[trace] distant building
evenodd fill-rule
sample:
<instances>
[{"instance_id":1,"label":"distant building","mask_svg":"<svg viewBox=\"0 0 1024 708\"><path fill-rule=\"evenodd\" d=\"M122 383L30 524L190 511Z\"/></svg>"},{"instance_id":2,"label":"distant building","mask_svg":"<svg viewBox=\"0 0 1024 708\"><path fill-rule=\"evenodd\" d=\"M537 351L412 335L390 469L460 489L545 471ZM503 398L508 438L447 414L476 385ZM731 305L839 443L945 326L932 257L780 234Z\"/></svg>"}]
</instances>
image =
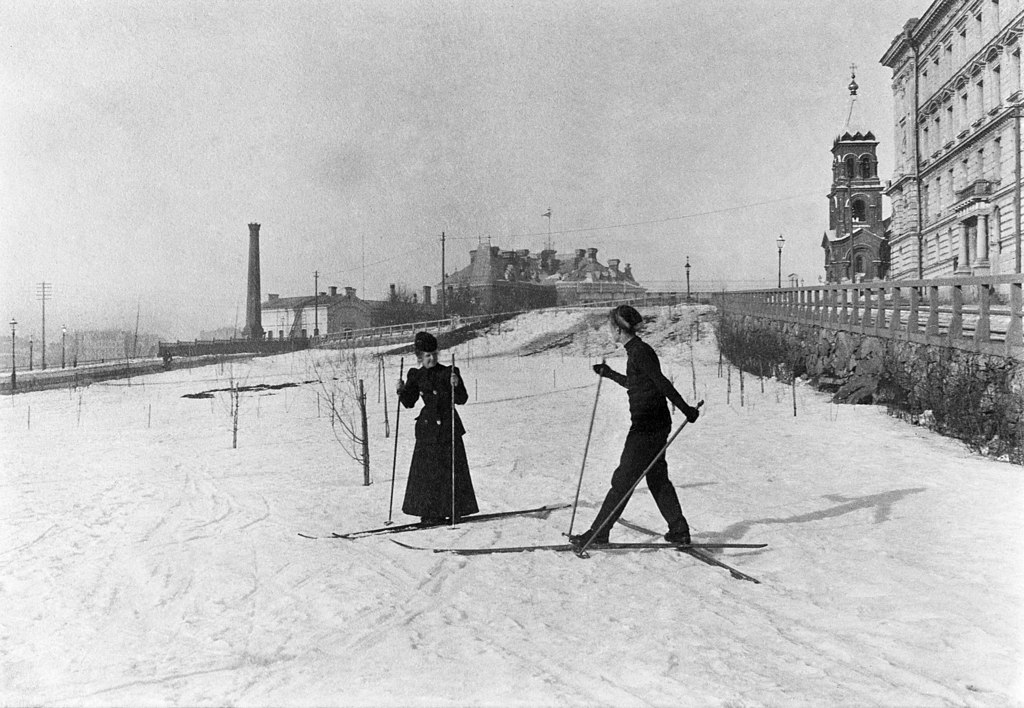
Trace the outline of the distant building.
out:
<instances>
[{"instance_id":1,"label":"distant building","mask_svg":"<svg viewBox=\"0 0 1024 708\"><path fill-rule=\"evenodd\" d=\"M858 105L858 86L853 74L849 86L850 98L846 121L832 148L832 183L829 195L829 231L824 234L821 244L824 251L826 282L857 282L884 278L888 267L888 243L882 211L883 186L878 176L876 151L878 142L869 127L863 124Z\"/></svg>"},{"instance_id":2,"label":"distant building","mask_svg":"<svg viewBox=\"0 0 1024 708\"><path fill-rule=\"evenodd\" d=\"M934 0L922 17L908 20L880 61L893 71L896 149L894 174L885 193L892 199L892 278L926 278L1019 272L1021 263L1021 107L1022 101L1021 38L1024 33L1024 0Z\"/></svg>"},{"instance_id":3,"label":"distant building","mask_svg":"<svg viewBox=\"0 0 1024 708\"><path fill-rule=\"evenodd\" d=\"M392 284L390 288L391 297L386 300L365 300L358 297L354 287L345 287L342 294L334 286L316 296L281 297L277 294L268 294L268 299L261 303L261 323L267 339L298 338L322 336L389 324L430 319L437 315L431 303L430 287L424 287L422 302L415 293L405 302Z\"/></svg>"},{"instance_id":4,"label":"distant building","mask_svg":"<svg viewBox=\"0 0 1024 708\"><path fill-rule=\"evenodd\" d=\"M607 299L646 292L634 279L629 263L620 271L620 259L610 259L607 266L597 261L597 248L578 249L571 255L560 255L550 248L533 255L528 249L503 250L496 246L481 246L470 251L470 265L446 277L446 295L449 312L464 314L518 310Z\"/></svg>"}]
</instances>

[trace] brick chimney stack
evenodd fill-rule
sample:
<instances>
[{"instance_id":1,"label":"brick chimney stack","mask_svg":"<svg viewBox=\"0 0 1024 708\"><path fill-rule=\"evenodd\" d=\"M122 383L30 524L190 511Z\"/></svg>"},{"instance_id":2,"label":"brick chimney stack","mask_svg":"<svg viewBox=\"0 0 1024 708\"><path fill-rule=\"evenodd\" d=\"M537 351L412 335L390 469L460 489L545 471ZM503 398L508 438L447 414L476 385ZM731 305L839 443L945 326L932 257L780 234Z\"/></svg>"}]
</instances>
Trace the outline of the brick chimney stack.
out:
<instances>
[{"instance_id":1,"label":"brick chimney stack","mask_svg":"<svg viewBox=\"0 0 1024 708\"><path fill-rule=\"evenodd\" d=\"M249 223L249 233L248 288L246 306L246 322L242 334L244 338L259 340L263 338L263 329L261 323L261 306L260 295L261 289L259 235L260 223Z\"/></svg>"}]
</instances>

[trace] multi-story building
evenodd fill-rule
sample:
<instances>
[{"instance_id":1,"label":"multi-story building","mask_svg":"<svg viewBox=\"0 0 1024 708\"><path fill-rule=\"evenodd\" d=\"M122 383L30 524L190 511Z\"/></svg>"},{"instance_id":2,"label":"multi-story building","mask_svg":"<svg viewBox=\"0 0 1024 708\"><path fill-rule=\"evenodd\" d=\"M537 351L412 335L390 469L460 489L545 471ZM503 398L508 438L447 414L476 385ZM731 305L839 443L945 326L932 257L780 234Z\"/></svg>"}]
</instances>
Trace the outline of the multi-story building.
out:
<instances>
[{"instance_id":1,"label":"multi-story building","mask_svg":"<svg viewBox=\"0 0 1024 708\"><path fill-rule=\"evenodd\" d=\"M883 187L878 176L876 151L878 143L873 132L864 124L858 108L858 85L854 74L849 85L850 99L846 120L841 132L834 140L832 150L832 183L829 195L830 231L823 235L822 244L827 282L843 282L871 280L885 277L888 264L888 246L885 220L882 213L882 199Z\"/></svg>"},{"instance_id":2,"label":"multi-story building","mask_svg":"<svg viewBox=\"0 0 1024 708\"><path fill-rule=\"evenodd\" d=\"M571 255L558 253L551 248L532 255L529 250L503 250L496 246L480 244L478 248L470 251L470 265L448 276L444 284L438 284L439 293L443 286L450 311L460 314L510 311L584 302L609 300L618 297L642 294L646 290L636 282L629 263L620 270L620 259L609 259L606 267L597 260L597 248L578 249Z\"/></svg>"},{"instance_id":3,"label":"multi-story building","mask_svg":"<svg viewBox=\"0 0 1024 708\"><path fill-rule=\"evenodd\" d=\"M910 18L880 61L892 70L895 116L895 170L886 192L892 201L891 246L891 277L895 279L1008 273L1021 271L1021 109L1022 101L1021 38L1024 33L1024 0L934 0L921 18Z\"/></svg>"}]
</instances>

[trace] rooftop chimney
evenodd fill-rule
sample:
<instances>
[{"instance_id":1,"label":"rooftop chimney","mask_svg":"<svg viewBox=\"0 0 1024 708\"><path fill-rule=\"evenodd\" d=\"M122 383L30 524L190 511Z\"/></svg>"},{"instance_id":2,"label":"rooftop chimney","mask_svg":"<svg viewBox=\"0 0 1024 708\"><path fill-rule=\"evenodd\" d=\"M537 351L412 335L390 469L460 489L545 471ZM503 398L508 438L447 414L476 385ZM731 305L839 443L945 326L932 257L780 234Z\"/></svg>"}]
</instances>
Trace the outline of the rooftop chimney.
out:
<instances>
[{"instance_id":1,"label":"rooftop chimney","mask_svg":"<svg viewBox=\"0 0 1024 708\"><path fill-rule=\"evenodd\" d=\"M337 290L338 290L337 286L330 286L329 289L329 293L331 297L333 297L337 296Z\"/></svg>"},{"instance_id":2,"label":"rooftop chimney","mask_svg":"<svg viewBox=\"0 0 1024 708\"><path fill-rule=\"evenodd\" d=\"M356 289L353 287L345 287L345 297L350 298L354 298L356 294Z\"/></svg>"},{"instance_id":3,"label":"rooftop chimney","mask_svg":"<svg viewBox=\"0 0 1024 708\"><path fill-rule=\"evenodd\" d=\"M256 340L263 339L263 330L261 324L261 309L260 294L261 290L260 273L260 262L259 235L260 223L249 223L249 233L248 286L247 294L246 323L243 329L242 337Z\"/></svg>"}]
</instances>

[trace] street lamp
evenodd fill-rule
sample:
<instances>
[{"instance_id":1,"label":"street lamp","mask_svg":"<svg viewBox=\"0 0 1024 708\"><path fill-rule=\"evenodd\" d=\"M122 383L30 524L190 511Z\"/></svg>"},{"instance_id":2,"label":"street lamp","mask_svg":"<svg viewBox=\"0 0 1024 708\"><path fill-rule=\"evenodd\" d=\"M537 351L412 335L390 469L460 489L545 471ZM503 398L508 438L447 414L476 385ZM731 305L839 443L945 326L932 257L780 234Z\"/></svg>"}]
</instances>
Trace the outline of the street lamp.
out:
<instances>
[{"instance_id":1,"label":"street lamp","mask_svg":"<svg viewBox=\"0 0 1024 708\"><path fill-rule=\"evenodd\" d=\"M689 262L688 256L687 255L685 266L686 273L687 293L687 301L690 302L690 272L691 266Z\"/></svg>"},{"instance_id":2,"label":"street lamp","mask_svg":"<svg viewBox=\"0 0 1024 708\"><path fill-rule=\"evenodd\" d=\"M777 240L778 252L778 288L781 289L781 264L782 252L785 241L781 233Z\"/></svg>"},{"instance_id":3,"label":"street lamp","mask_svg":"<svg viewBox=\"0 0 1024 708\"><path fill-rule=\"evenodd\" d=\"M62 325L62 337L61 341L62 351L61 368L64 369L66 360L65 357L65 345L66 331L66 326Z\"/></svg>"},{"instance_id":4,"label":"street lamp","mask_svg":"<svg viewBox=\"0 0 1024 708\"><path fill-rule=\"evenodd\" d=\"M16 367L15 346L16 320L12 317L10 322L12 342L12 360L11 383L11 391L14 392L16 388Z\"/></svg>"}]
</instances>

